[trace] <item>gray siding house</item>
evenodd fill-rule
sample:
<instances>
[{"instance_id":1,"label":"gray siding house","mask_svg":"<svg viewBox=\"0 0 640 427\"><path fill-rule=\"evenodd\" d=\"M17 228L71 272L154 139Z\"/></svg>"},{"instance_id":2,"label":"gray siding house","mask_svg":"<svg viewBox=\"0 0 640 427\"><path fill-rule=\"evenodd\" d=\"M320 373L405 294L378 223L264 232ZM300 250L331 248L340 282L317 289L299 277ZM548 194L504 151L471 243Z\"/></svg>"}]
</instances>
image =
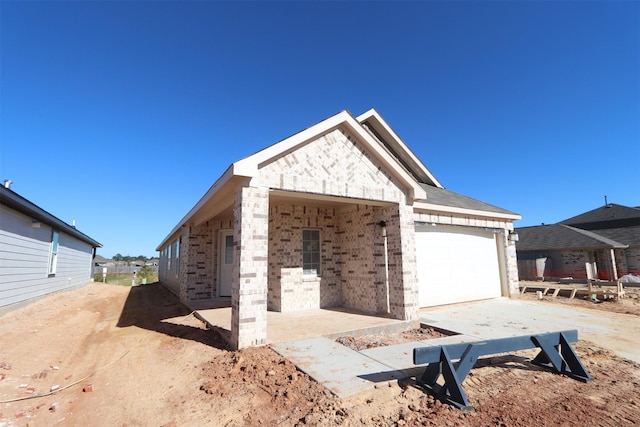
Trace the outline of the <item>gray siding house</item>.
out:
<instances>
[{"instance_id":1,"label":"gray siding house","mask_svg":"<svg viewBox=\"0 0 640 427\"><path fill-rule=\"evenodd\" d=\"M158 245L160 282L177 294L182 302L193 308L215 307L226 304L231 306L231 341L237 348L266 344L267 311L286 312L336 307L345 307L360 312L411 321L418 320L420 308L518 294L518 284L512 221L520 218L519 214L446 190L374 109L356 117L343 111L231 165L200 200Z\"/></svg>"},{"instance_id":2,"label":"gray siding house","mask_svg":"<svg viewBox=\"0 0 640 427\"><path fill-rule=\"evenodd\" d=\"M32 300L50 293L69 289L89 283L95 251L101 244L4 186L0 186L0 315Z\"/></svg>"}]
</instances>

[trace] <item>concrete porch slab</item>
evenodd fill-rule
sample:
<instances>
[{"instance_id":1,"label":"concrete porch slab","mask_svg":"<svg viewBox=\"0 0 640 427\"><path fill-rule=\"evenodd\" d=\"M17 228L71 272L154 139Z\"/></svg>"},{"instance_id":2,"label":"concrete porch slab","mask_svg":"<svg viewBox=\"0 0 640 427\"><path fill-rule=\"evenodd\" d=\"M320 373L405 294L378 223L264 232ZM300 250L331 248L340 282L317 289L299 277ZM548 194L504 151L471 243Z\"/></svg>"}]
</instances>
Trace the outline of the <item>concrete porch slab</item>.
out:
<instances>
[{"instance_id":1,"label":"concrete porch slab","mask_svg":"<svg viewBox=\"0 0 640 427\"><path fill-rule=\"evenodd\" d=\"M350 349L326 337L316 337L284 343L279 343L272 346L275 351L292 362L300 369L339 397L344 397L358 393L366 389L373 387L373 383L365 377L374 373L390 371L388 367L368 357Z\"/></svg>"},{"instance_id":2,"label":"concrete porch slab","mask_svg":"<svg viewBox=\"0 0 640 427\"><path fill-rule=\"evenodd\" d=\"M360 336L377 333L393 333L419 327L419 321L404 321L357 312L346 308L340 308L306 310L284 313L267 311L267 340L269 344L292 341L319 336L334 338L345 335ZM230 333L231 325L231 307L196 310L196 315L211 327L223 329Z\"/></svg>"}]
</instances>

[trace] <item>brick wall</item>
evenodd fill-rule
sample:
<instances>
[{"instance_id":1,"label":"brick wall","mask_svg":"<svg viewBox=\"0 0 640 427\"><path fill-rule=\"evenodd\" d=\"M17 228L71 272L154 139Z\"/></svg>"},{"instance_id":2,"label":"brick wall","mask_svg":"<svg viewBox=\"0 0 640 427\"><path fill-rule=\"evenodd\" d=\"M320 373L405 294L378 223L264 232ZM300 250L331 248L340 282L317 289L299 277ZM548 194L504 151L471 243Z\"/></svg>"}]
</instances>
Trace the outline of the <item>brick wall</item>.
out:
<instances>
[{"instance_id":1,"label":"brick wall","mask_svg":"<svg viewBox=\"0 0 640 427\"><path fill-rule=\"evenodd\" d=\"M339 278L340 274L339 263L340 257L336 231L338 213L336 208L319 207L306 204L280 204L270 207L269 222L269 290L268 297L269 309L283 312L319 308L340 306L342 302ZM320 230L321 250L321 277L304 277L302 269L302 232L304 228Z\"/></svg>"},{"instance_id":2,"label":"brick wall","mask_svg":"<svg viewBox=\"0 0 640 427\"><path fill-rule=\"evenodd\" d=\"M616 250L616 257L625 261L620 265L619 270L620 276L631 273L633 274L640 275L640 247L631 247L624 250L622 250L623 254L619 254Z\"/></svg>"},{"instance_id":3,"label":"brick wall","mask_svg":"<svg viewBox=\"0 0 640 427\"><path fill-rule=\"evenodd\" d=\"M186 227L182 235L180 285L184 301L191 302L210 300L217 297L218 265L219 230L233 228L233 219L231 216L219 217L197 226Z\"/></svg>"},{"instance_id":4,"label":"brick wall","mask_svg":"<svg viewBox=\"0 0 640 427\"><path fill-rule=\"evenodd\" d=\"M386 306L383 242L377 222L387 215L383 208L360 204L344 204L332 209L312 207L309 200L298 205L280 205L270 207L269 309L285 311L342 305L373 313L385 312ZM406 200L404 189L368 153L361 144L338 128L261 167L254 184L285 190L391 202L397 204ZM321 229L322 246L322 275L317 278L302 277L301 232L304 227ZM405 286L415 286L415 280L402 272L403 258L397 253L403 249L399 239L395 244L399 245L391 256L392 265L390 278L396 290L392 298L397 298L395 315L402 319L406 314L407 297ZM407 223L401 232L396 233L397 238L403 235L406 247L411 246ZM391 227L400 227L400 222L396 221Z\"/></svg>"},{"instance_id":5,"label":"brick wall","mask_svg":"<svg viewBox=\"0 0 640 427\"><path fill-rule=\"evenodd\" d=\"M341 214L338 231L340 250L340 256L342 295L344 306L355 308L367 312L375 313L380 311L378 291L380 285L378 269L385 267L375 257L382 255L379 250L375 251L375 244L374 233L376 229L375 223L378 218L373 207L356 205L341 210Z\"/></svg>"},{"instance_id":6,"label":"brick wall","mask_svg":"<svg viewBox=\"0 0 640 427\"><path fill-rule=\"evenodd\" d=\"M366 151L362 145L341 130L337 129L315 140L308 143L264 166L260 169L257 184L279 189L373 200L385 200L397 202L405 198L401 187Z\"/></svg>"}]
</instances>

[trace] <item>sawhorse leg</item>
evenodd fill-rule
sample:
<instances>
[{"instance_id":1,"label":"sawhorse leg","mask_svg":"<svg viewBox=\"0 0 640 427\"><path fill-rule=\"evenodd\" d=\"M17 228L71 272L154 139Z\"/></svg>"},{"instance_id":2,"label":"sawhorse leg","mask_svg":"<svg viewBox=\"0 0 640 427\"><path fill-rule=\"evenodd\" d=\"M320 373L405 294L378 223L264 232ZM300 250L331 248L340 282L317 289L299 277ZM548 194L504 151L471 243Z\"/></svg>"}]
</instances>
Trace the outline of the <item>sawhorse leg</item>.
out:
<instances>
[{"instance_id":1,"label":"sawhorse leg","mask_svg":"<svg viewBox=\"0 0 640 427\"><path fill-rule=\"evenodd\" d=\"M439 361L428 365L423 375L418 381L419 384L428 389L435 395L446 402L453 405L462 410L473 409L462 387L462 383L475 364L478 358L478 346L470 344L465 350L459 361L455 367L445 347L441 348ZM444 383L441 387L437 382L441 374L444 379Z\"/></svg>"},{"instance_id":2,"label":"sawhorse leg","mask_svg":"<svg viewBox=\"0 0 640 427\"><path fill-rule=\"evenodd\" d=\"M573 348L562 333L560 333L560 345L553 345L549 340L544 337L534 335L530 338L541 350L537 356L531 362L537 365L554 369L559 373L566 375L574 379L586 382L590 381L594 378L588 372L575 352Z\"/></svg>"}]
</instances>

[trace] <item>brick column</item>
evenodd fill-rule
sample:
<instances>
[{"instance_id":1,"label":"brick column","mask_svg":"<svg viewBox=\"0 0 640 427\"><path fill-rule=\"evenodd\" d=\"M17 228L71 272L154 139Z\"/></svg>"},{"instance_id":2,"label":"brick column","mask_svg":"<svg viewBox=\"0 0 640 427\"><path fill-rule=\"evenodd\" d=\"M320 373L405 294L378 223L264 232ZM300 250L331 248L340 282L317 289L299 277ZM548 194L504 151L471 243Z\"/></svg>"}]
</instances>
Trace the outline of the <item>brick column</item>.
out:
<instances>
[{"instance_id":1,"label":"brick column","mask_svg":"<svg viewBox=\"0 0 640 427\"><path fill-rule=\"evenodd\" d=\"M412 206L401 202L398 207L401 242L402 264L402 305L390 308L394 317L406 320L419 320L419 285L417 275L417 266L415 240L415 225Z\"/></svg>"},{"instance_id":2,"label":"brick column","mask_svg":"<svg viewBox=\"0 0 640 427\"><path fill-rule=\"evenodd\" d=\"M236 190L234 212L234 240L235 244L232 286L232 310L231 337L232 345L238 349L246 347L266 344L267 336L267 301L268 279L268 217L269 197L268 188L242 187Z\"/></svg>"},{"instance_id":3,"label":"brick column","mask_svg":"<svg viewBox=\"0 0 640 427\"><path fill-rule=\"evenodd\" d=\"M508 237L513 228L508 227L503 231L505 231L503 236L498 235L497 238L502 238L502 242L505 247L506 271L507 281L508 295L503 295L512 298L517 298L519 295L519 282L517 261L516 244L515 242L510 241Z\"/></svg>"},{"instance_id":4,"label":"brick column","mask_svg":"<svg viewBox=\"0 0 640 427\"><path fill-rule=\"evenodd\" d=\"M391 208L385 208L388 238L390 313L393 318L404 320L419 320L419 288L416 269L415 230L412 206L401 203Z\"/></svg>"}]
</instances>

